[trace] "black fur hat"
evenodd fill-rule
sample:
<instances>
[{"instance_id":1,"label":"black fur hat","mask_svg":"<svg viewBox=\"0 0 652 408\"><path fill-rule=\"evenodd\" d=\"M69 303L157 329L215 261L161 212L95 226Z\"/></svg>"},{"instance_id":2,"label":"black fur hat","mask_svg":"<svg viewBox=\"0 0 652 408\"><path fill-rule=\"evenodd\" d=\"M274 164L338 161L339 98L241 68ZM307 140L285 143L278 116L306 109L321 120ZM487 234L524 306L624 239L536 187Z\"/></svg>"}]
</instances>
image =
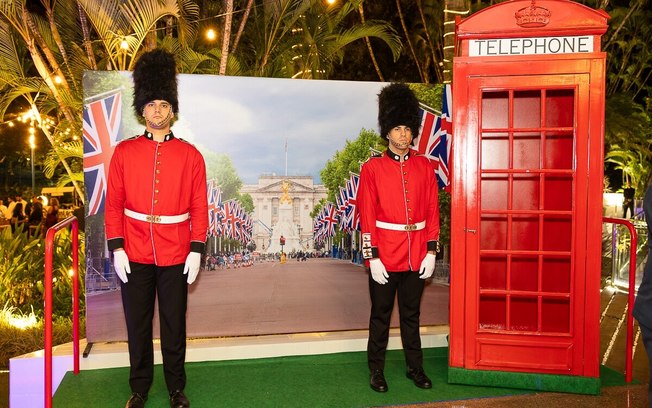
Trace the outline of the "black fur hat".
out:
<instances>
[{"instance_id":1,"label":"black fur hat","mask_svg":"<svg viewBox=\"0 0 652 408\"><path fill-rule=\"evenodd\" d=\"M417 136L420 126L420 119L419 102L412 90L406 84L400 83L392 83L382 88L378 96L379 107L378 118L381 137L387 138L391 129L397 126L403 125L411 128L413 137Z\"/></svg>"},{"instance_id":2,"label":"black fur hat","mask_svg":"<svg viewBox=\"0 0 652 408\"><path fill-rule=\"evenodd\" d=\"M178 98L176 72L176 63L173 55L162 49L156 49L143 53L139 58L135 65L133 73L134 91L133 106L138 116L142 115L144 106L148 103L154 100L164 100L172 105L173 112L178 114Z\"/></svg>"}]
</instances>

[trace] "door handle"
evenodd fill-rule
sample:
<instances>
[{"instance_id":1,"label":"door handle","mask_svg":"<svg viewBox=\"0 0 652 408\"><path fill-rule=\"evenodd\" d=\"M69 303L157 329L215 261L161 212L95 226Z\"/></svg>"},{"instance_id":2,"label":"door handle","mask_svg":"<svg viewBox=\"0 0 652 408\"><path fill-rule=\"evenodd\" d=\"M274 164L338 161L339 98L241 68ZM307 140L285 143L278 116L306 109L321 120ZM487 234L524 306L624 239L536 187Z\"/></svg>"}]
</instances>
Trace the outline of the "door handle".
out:
<instances>
[{"instance_id":1,"label":"door handle","mask_svg":"<svg viewBox=\"0 0 652 408\"><path fill-rule=\"evenodd\" d=\"M477 230L475 229L470 229L464 228L465 232L469 232L475 234Z\"/></svg>"}]
</instances>

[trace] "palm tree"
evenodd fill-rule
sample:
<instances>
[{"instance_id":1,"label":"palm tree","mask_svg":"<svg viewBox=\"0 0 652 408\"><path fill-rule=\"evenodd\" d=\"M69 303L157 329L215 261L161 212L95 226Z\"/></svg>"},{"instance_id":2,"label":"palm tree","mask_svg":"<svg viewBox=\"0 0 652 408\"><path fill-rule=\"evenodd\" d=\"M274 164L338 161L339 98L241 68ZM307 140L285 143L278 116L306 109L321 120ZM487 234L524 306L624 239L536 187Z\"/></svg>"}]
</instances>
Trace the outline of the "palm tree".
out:
<instances>
[{"instance_id":1,"label":"palm tree","mask_svg":"<svg viewBox=\"0 0 652 408\"><path fill-rule=\"evenodd\" d=\"M32 118L42 124L45 117L54 118L55 124L52 131L46 126L40 127L53 147L46 161L46 174L53 174L53 168L61 164L66 170L65 182L70 182L75 186L79 199L85 200L80 186L82 177L70 166L69 161L81 160L82 152L77 139L81 129L82 89L81 82L83 69L130 69L139 51L148 38L157 33L157 22L169 16L176 18L176 32L180 40L191 41L195 38L195 24L198 8L194 2L187 0L106 0L99 2L92 0L66 1L42 0L43 12L33 11L28 8L26 0L9 0L0 2L0 87L4 91L0 97L0 117L16 99L25 99L30 106Z\"/></svg>"},{"instance_id":2,"label":"palm tree","mask_svg":"<svg viewBox=\"0 0 652 408\"><path fill-rule=\"evenodd\" d=\"M239 48L239 58L243 65L247 67L247 75L271 77L326 79L335 64L341 62L346 48L349 44L367 37L375 37L387 43L396 60L400 50L400 42L393 30L387 23L375 21L347 27L347 17L358 9L363 0L351 0L339 6L328 7L322 0L267 0L262 8L254 8L249 29L242 39L243 46Z\"/></svg>"},{"instance_id":3,"label":"palm tree","mask_svg":"<svg viewBox=\"0 0 652 408\"><path fill-rule=\"evenodd\" d=\"M364 39L375 69L380 81L384 82L385 80L375 56L369 36L364 38ZM359 6L359 12L361 19L362 24L365 24L364 8L362 2Z\"/></svg>"},{"instance_id":4,"label":"palm tree","mask_svg":"<svg viewBox=\"0 0 652 408\"><path fill-rule=\"evenodd\" d=\"M224 25L222 47L221 59L220 64L219 75L225 75L227 66L227 62L229 54L229 49L231 32L233 9L233 0L226 0L226 8Z\"/></svg>"},{"instance_id":5,"label":"palm tree","mask_svg":"<svg viewBox=\"0 0 652 408\"><path fill-rule=\"evenodd\" d=\"M422 83L428 83L428 76L422 67L420 60L417 55L415 51L414 45L412 43L410 34L405 20L403 11L400 0L396 0L396 5L401 24L406 41L411 55L419 73Z\"/></svg>"}]
</instances>

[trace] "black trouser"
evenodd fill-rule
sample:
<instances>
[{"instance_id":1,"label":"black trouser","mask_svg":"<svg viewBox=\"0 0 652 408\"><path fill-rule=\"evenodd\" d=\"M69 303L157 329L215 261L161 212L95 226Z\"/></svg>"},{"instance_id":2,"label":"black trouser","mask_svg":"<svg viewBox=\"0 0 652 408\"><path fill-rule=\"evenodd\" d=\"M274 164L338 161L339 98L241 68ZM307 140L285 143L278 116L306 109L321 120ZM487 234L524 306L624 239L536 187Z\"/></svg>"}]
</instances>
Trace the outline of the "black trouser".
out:
<instances>
[{"instance_id":1,"label":"black trouser","mask_svg":"<svg viewBox=\"0 0 652 408\"><path fill-rule=\"evenodd\" d=\"M128 276L128 282L121 284L122 298L128 334L128 343L130 362L130 386L133 392L147 394L152 383L154 362L152 330L152 323L156 298L158 293L161 347L166 385L169 391L184 390L186 382L186 375L184 366L186 349L186 315L188 290L187 276L183 274L184 264L164 267L153 265L130 262L131 272Z\"/></svg>"},{"instance_id":2,"label":"black trouser","mask_svg":"<svg viewBox=\"0 0 652 408\"><path fill-rule=\"evenodd\" d=\"M420 304L425 282L416 272L389 272L389 278L387 283L383 285L377 283L369 275L369 287L372 305L369 326L369 337L367 349L369 369L384 369L386 351L389 335L390 321L396 295L398 296L401 338L407 366L413 368L421 368L423 361L423 357L419 330Z\"/></svg>"},{"instance_id":3,"label":"black trouser","mask_svg":"<svg viewBox=\"0 0 652 408\"><path fill-rule=\"evenodd\" d=\"M644 325L639 322L639 325L644 344L645 349L648 357L650 374L650 379L648 387L648 392L650 404L652 408L652 329Z\"/></svg>"}]
</instances>

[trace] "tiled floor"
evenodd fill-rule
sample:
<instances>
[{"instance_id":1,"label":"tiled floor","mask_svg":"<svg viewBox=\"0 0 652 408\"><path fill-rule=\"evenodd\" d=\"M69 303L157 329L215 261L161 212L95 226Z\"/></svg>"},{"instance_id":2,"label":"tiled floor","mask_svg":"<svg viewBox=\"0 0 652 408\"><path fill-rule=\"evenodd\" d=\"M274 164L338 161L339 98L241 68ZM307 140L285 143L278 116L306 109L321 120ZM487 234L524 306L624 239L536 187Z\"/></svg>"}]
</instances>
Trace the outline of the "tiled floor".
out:
<instances>
[{"instance_id":1,"label":"tiled floor","mask_svg":"<svg viewBox=\"0 0 652 408\"><path fill-rule=\"evenodd\" d=\"M579 395L560 393L539 393L521 396L452 401L422 404L417 408L483 408L494 407L517 408L592 408L596 407L605 408L644 408L651 407L648 395L649 371L648 359L640 338L640 334L636 337L637 327L635 323L634 330L633 379L635 380L632 385L604 388L600 396ZM626 315L627 297L625 293L603 290L601 297L602 310L601 323L601 355L603 359L602 364L619 372L625 373Z\"/></svg>"},{"instance_id":2,"label":"tiled floor","mask_svg":"<svg viewBox=\"0 0 652 408\"><path fill-rule=\"evenodd\" d=\"M540 393L521 396L450 401L417 405L402 406L402 408L491 408L497 407L506 408L581 408L644 408L649 407L647 391L647 384L605 388L600 396L579 395L556 393Z\"/></svg>"}]
</instances>

